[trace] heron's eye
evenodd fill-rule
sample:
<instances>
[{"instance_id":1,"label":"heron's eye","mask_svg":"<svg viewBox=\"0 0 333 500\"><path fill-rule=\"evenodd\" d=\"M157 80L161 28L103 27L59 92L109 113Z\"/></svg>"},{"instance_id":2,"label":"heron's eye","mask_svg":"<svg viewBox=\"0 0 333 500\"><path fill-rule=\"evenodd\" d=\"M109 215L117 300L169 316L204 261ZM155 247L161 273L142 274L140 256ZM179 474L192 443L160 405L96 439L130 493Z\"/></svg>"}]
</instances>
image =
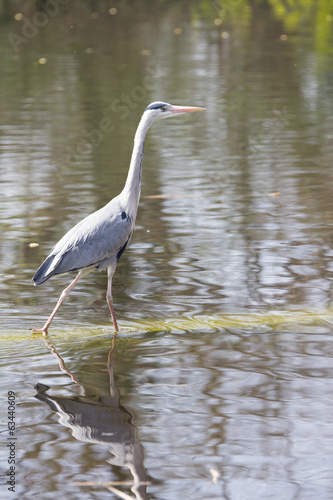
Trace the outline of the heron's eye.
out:
<instances>
[{"instance_id":1,"label":"heron's eye","mask_svg":"<svg viewBox=\"0 0 333 500\"><path fill-rule=\"evenodd\" d=\"M163 105L160 109L162 110L160 111L165 111L166 109L165 105L164 107Z\"/></svg>"}]
</instances>

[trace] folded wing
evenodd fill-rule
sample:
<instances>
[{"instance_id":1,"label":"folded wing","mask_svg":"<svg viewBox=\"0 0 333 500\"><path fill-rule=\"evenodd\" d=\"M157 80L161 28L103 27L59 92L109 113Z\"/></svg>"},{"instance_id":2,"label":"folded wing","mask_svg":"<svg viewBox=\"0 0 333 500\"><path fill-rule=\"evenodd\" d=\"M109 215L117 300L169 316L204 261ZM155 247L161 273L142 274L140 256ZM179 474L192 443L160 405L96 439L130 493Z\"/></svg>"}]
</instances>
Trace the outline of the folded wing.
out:
<instances>
[{"instance_id":1,"label":"folded wing","mask_svg":"<svg viewBox=\"0 0 333 500\"><path fill-rule=\"evenodd\" d=\"M127 244L133 230L134 222L122 209L118 202L115 199L106 206L90 215L81 221L67 233L63 237L55 246L52 250L50 254L38 269L33 279L36 285L41 284L56 274L62 274L71 271L76 271L85 268L99 267L105 260L119 257Z\"/></svg>"}]
</instances>

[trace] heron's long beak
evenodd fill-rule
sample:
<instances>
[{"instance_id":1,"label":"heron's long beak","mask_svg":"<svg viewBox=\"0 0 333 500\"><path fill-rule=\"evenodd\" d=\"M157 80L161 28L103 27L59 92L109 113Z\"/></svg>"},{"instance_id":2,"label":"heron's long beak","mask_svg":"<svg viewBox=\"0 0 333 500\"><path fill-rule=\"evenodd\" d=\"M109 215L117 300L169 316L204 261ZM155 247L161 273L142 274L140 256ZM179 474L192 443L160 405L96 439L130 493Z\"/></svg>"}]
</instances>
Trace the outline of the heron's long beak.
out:
<instances>
[{"instance_id":1,"label":"heron's long beak","mask_svg":"<svg viewBox=\"0 0 333 500\"><path fill-rule=\"evenodd\" d=\"M170 106L169 111L172 113L181 113L199 111L206 110L206 108L200 107L195 107L177 106Z\"/></svg>"}]
</instances>

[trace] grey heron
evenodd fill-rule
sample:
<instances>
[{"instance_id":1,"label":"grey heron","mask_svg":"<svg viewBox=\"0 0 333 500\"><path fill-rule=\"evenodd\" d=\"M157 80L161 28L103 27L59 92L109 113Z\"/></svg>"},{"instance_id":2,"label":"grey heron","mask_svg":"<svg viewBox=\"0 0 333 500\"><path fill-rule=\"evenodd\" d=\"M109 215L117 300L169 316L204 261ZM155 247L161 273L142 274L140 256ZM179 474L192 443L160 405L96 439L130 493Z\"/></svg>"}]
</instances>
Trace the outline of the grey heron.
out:
<instances>
[{"instance_id":1,"label":"grey heron","mask_svg":"<svg viewBox=\"0 0 333 500\"><path fill-rule=\"evenodd\" d=\"M198 107L176 106L163 102L153 102L147 107L142 116L135 134L133 150L126 182L122 192L103 207L82 220L64 235L54 247L49 255L41 265L33 277L34 285L40 285L55 275L63 274L72 271L78 271L77 276L61 294L53 311L42 328L31 330L35 333L40 332L47 336L49 327L60 306L78 280L94 269L101 270L107 270L108 280L106 299L112 319L115 332L119 331L113 307L112 292L112 279L118 261L129 242L134 228L138 207L141 189L141 175L145 136L150 126L157 120L190 112L204 110L205 108Z\"/></svg>"}]
</instances>

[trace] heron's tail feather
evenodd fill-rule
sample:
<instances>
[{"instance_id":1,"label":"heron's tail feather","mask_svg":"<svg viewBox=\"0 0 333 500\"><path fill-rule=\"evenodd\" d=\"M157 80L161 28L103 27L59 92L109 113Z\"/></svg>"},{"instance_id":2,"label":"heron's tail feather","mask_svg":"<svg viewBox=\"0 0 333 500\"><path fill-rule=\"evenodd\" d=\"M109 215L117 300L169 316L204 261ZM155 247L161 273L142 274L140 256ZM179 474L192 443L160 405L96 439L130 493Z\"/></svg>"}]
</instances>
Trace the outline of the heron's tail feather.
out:
<instances>
[{"instance_id":1,"label":"heron's tail feather","mask_svg":"<svg viewBox=\"0 0 333 500\"><path fill-rule=\"evenodd\" d=\"M55 273L54 259L57 258L53 255L50 255L41 265L36 272L32 279L33 279L35 285L39 285L43 283L53 276Z\"/></svg>"}]
</instances>

